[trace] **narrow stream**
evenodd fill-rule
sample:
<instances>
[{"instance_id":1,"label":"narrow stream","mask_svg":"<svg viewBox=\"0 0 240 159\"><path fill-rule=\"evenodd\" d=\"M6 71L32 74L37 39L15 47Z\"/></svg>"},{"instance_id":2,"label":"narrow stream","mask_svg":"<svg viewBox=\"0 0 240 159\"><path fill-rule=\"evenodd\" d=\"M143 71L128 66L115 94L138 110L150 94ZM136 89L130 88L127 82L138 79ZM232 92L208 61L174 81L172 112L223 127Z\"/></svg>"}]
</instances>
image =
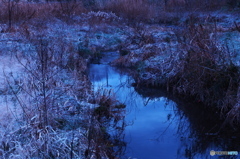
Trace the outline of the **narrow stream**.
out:
<instances>
[{"instance_id":1,"label":"narrow stream","mask_svg":"<svg viewBox=\"0 0 240 159\"><path fill-rule=\"evenodd\" d=\"M218 126L210 119L214 117L214 114L202 112L199 111L198 106L193 105L185 106L186 104L178 100L177 102L168 98L165 92L157 89L139 88L132 87L134 80L125 73L117 68L112 67L107 64L117 58L118 54L113 52L109 52L101 59L100 64L91 64L89 70L89 75L93 85L94 91L98 91L98 89L105 89L114 91L118 100L126 105L126 115L124 120L126 124L124 141L126 142L126 148L122 159L148 159L195 158L211 158L210 153L211 150L220 151L240 151L239 140L238 136L233 136L224 138L217 133ZM239 156L230 156L233 158L237 158Z\"/></svg>"}]
</instances>

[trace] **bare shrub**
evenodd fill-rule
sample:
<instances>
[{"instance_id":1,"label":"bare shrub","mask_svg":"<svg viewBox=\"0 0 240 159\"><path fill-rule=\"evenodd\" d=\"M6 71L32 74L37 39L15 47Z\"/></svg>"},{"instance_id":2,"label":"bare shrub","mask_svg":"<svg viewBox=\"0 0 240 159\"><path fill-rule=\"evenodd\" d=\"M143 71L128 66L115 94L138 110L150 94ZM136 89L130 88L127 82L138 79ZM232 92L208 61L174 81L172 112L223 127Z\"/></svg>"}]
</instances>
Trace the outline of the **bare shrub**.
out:
<instances>
[{"instance_id":1,"label":"bare shrub","mask_svg":"<svg viewBox=\"0 0 240 159\"><path fill-rule=\"evenodd\" d=\"M25 74L21 81L16 84L20 87L15 86L13 81L17 81L13 77L7 78L9 87L16 105L22 109L14 118L10 126L3 130L7 132L7 135L4 132L0 133L4 137L0 138L0 142L4 144L0 148L1 157L10 158L35 158L52 158L56 157L61 158L80 158L84 150L84 142L85 138L83 135L84 130L80 126L81 117L83 109L80 101L84 98L86 101L90 90L88 86L87 79L82 73L86 67L78 67L78 65L74 67L76 69L69 69L68 63L69 57L72 54L71 45L64 42L59 39L57 40L57 44L41 37L36 38L38 39L31 39L32 44L34 45L36 50L30 53L23 53L19 52L16 57L23 68ZM60 48L59 45L65 45ZM79 61L82 59L74 59Z\"/></svg>"},{"instance_id":2,"label":"bare shrub","mask_svg":"<svg viewBox=\"0 0 240 159\"><path fill-rule=\"evenodd\" d=\"M5 23L6 22L8 23L9 27L10 29L14 23L22 22L23 23L32 18L36 17L39 5L38 7L37 4L23 2L13 1L6 1L2 0L0 3L1 7L2 5L0 13L1 21Z\"/></svg>"}]
</instances>

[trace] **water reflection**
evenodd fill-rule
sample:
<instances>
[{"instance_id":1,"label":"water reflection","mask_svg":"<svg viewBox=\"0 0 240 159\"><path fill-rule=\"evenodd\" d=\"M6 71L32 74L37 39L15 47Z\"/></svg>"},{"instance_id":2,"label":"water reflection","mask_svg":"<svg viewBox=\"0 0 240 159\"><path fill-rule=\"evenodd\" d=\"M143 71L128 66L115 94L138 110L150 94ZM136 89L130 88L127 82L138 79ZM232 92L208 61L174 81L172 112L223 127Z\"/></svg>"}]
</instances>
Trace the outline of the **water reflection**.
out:
<instances>
[{"instance_id":1,"label":"water reflection","mask_svg":"<svg viewBox=\"0 0 240 159\"><path fill-rule=\"evenodd\" d=\"M176 128L175 130L175 134L179 140L179 146L175 152L177 157L174 158L211 158L210 153L211 150L220 151L240 151L240 131L233 132L227 127L223 127L223 121L219 119L218 114L213 110L205 109L202 104L193 103L181 100L170 95L165 92L162 92L156 89L148 89L144 88L144 92L141 88L134 89L145 98L168 97L169 100L174 100L176 105L175 109L172 114L169 115L169 124L175 124ZM239 156L213 156L216 158L239 158ZM164 138L164 133L160 134L158 138Z\"/></svg>"},{"instance_id":2,"label":"water reflection","mask_svg":"<svg viewBox=\"0 0 240 159\"><path fill-rule=\"evenodd\" d=\"M164 157L162 158L176 157L176 153L169 152L170 148L174 152L176 152L179 145L179 139L175 134L174 129L176 129L174 121L169 122L173 117L176 106L173 101L169 101L164 97L144 97L136 92L133 86L131 86L134 81L129 77L122 73L118 73L116 69L113 68L108 65L90 65L90 76L92 80L94 85L95 91L99 88L114 89L117 99L119 100L127 105L126 112L125 123L128 125L125 129L125 140L127 144L126 152L123 158L150 158L159 158L159 156ZM163 134L160 138L159 134Z\"/></svg>"},{"instance_id":3,"label":"water reflection","mask_svg":"<svg viewBox=\"0 0 240 159\"><path fill-rule=\"evenodd\" d=\"M127 105L126 110L126 116L124 120L127 125L125 129L125 136L124 140L127 144L125 153L122 157L123 159L128 158L144 159L177 158L211 158L210 153L211 150L220 151L240 151L240 139L238 133L232 134L232 132L221 131L221 121L216 121L217 117L214 113L210 113L200 105L186 103L177 99L163 91L157 89L137 88L132 87L133 80L122 71L105 64L92 64L90 67L90 71L89 75L93 84L95 92L98 88L107 89L111 89L116 93L116 98ZM230 156L215 156L215 157L230 158ZM236 158L239 156L231 156L231 158Z\"/></svg>"}]
</instances>

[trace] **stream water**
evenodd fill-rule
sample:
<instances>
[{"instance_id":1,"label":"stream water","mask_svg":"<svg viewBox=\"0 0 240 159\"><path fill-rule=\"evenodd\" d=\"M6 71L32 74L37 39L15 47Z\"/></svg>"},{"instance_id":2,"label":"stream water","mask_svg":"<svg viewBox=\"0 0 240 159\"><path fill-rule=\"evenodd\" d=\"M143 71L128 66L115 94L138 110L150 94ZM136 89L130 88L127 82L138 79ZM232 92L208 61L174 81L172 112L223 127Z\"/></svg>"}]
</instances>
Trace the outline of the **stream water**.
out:
<instances>
[{"instance_id":1,"label":"stream water","mask_svg":"<svg viewBox=\"0 0 240 159\"><path fill-rule=\"evenodd\" d=\"M113 52L108 53L105 53L99 64L91 64L89 68L89 75L93 85L94 91L96 91L100 88L114 91L117 99L122 103L126 104L125 112L125 119L126 126L124 132L124 142L127 144L123 153L122 159L156 159L187 158L213 158L210 154L210 150L221 151L240 151L240 139L235 135L220 136L218 133L219 126L212 119L215 115L201 110L201 106L186 103L171 97L164 92L158 89L140 88L133 87L134 80L123 71L108 65L109 62L117 58L118 54ZM234 155L230 158L238 158L238 155ZM225 156L215 156L213 157L223 157Z\"/></svg>"}]
</instances>

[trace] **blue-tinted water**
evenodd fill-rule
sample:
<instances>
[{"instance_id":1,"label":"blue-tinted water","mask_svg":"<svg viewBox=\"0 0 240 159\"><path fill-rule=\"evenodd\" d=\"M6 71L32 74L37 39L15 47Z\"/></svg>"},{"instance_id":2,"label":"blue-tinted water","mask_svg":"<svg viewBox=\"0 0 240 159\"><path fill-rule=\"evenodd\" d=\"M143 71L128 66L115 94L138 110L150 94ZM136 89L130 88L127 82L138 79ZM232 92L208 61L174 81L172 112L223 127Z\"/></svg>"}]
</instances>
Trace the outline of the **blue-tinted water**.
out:
<instances>
[{"instance_id":1,"label":"blue-tinted water","mask_svg":"<svg viewBox=\"0 0 240 159\"><path fill-rule=\"evenodd\" d=\"M94 91L96 92L100 89L103 90L105 89L114 91L117 99L118 100L126 105L125 121L126 125L124 132L125 135L124 140L126 143L126 149L123 156L120 158L127 159L150 159L193 158L213 158L224 157L229 158L230 156L210 156L210 150L221 151L235 151L239 150L238 142L234 140L238 140L240 139L233 135L232 139L224 139L216 133L214 122L208 121L214 115L210 114L209 115L194 108L198 106L192 105L188 106L186 110L182 107L166 97L166 94L160 90L150 89L145 88L137 89L132 86L133 79L119 70L107 64L107 58L103 59L102 64L91 64L90 67L89 75L93 84ZM239 156L231 156L232 158L236 158Z\"/></svg>"}]
</instances>

